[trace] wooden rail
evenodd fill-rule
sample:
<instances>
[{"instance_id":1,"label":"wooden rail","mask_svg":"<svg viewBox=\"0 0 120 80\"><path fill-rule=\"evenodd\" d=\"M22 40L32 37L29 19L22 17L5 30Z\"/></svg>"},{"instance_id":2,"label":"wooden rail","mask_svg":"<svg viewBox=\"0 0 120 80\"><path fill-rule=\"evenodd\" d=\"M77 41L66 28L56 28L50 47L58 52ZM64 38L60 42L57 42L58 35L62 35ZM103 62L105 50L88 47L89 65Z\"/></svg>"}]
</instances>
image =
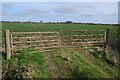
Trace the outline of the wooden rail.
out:
<instances>
[{"instance_id":1,"label":"wooden rail","mask_svg":"<svg viewBox=\"0 0 120 80\"><path fill-rule=\"evenodd\" d=\"M59 33L57 32L12 32L12 34L33 34L38 33L39 34L43 34L48 33L46 34L55 33Z\"/></svg>"},{"instance_id":2,"label":"wooden rail","mask_svg":"<svg viewBox=\"0 0 120 80\"><path fill-rule=\"evenodd\" d=\"M42 35L42 37L36 36L31 36L29 37L14 37L14 39L25 38L58 38L58 36L47 36L43 37Z\"/></svg>"},{"instance_id":3,"label":"wooden rail","mask_svg":"<svg viewBox=\"0 0 120 80\"><path fill-rule=\"evenodd\" d=\"M28 41L16 42L12 42L12 44L16 44L27 43L39 43L43 42L41 43L46 42L57 42L57 40L42 40L40 41Z\"/></svg>"},{"instance_id":4,"label":"wooden rail","mask_svg":"<svg viewBox=\"0 0 120 80\"><path fill-rule=\"evenodd\" d=\"M90 32L88 31L98 32L99 31L100 32L104 32L106 30L96 30L98 31L94 30L67 30L63 31L65 30L60 30L60 32L72 32L70 31L75 32L86 32L84 31Z\"/></svg>"}]
</instances>

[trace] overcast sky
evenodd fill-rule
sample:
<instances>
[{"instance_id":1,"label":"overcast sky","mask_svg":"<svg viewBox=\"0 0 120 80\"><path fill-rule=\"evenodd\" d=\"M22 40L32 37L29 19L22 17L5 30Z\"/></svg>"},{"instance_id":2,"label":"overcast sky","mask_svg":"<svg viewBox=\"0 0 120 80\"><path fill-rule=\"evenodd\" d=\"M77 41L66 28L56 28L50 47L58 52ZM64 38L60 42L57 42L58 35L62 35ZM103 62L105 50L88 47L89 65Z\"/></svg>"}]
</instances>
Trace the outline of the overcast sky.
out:
<instances>
[{"instance_id":1,"label":"overcast sky","mask_svg":"<svg viewBox=\"0 0 120 80\"><path fill-rule=\"evenodd\" d=\"M11 21L40 21L47 22L51 21L51 22L55 21L56 22L65 21L69 20L75 22L85 22L102 23L118 23L118 3L116 2L3 2L2 5L2 20Z\"/></svg>"}]
</instances>

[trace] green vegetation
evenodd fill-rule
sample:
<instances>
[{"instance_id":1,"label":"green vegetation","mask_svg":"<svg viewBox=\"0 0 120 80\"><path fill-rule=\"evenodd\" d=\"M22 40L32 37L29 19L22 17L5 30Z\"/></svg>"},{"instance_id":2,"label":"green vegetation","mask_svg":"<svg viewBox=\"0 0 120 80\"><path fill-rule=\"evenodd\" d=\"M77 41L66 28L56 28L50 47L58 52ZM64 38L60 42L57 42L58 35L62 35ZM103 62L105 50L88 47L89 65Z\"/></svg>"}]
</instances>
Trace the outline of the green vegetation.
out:
<instances>
[{"instance_id":1,"label":"green vegetation","mask_svg":"<svg viewBox=\"0 0 120 80\"><path fill-rule=\"evenodd\" d=\"M39 24L35 23L3 23L2 25L2 29L5 30L6 29L10 29L12 31L52 31L67 30L84 30L82 29L87 30L94 30L105 29L109 27L109 28L116 29L117 27L118 26L106 25L94 25L80 24L41 24L37 23Z\"/></svg>"},{"instance_id":2,"label":"green vegetation","mask_svg":"<svg viewBox=\"0 0 120 80\"><path fill-rule=\"evenodd\" d=\"M30 31L30 32L43 31L53 31L68 30L97 30L95 31L100 30L106 30L106 28L111 28L111 33L110 37L111 41L115 41L118 39L117 35L118 31L118 26L108 25L95 25L81 24L47 24L33 23L2 23L2 30L4 30L8 29L12 31L21 31L19 32L23 31L27 31L25 32Z\"/></svg>"},{"instance_id":3,"label":"green vegetation","mask_svg":"<svg viewBox=\"0 0 120 80\"><path fill-rule=\"evenodd\" d=\"M55 76L59 78L117 78L118 76L118 68L109 64L102 58L98 56L97 57L91 53L86 52L82 49L78 48L79 49L67 48L60 48L50 52L48 52L42 53L37 50L29 50L31 49L26 50L22 50L17 53L9 60L4 60L3 58L3 72L4 70L3 76L4 80L5 78L9 78L11 77L15 79L18 78L48 78L55 77ZM98 54L96 53L96 55L100 55Z\"/></svg>"},{"instance_id":4,"label":"green vegetation","mask_svg":"<svg viewBox=\"0 0 120 80\"><path fill-rule=\"evenodd\" d=\"M23 50L21 51L20 51L13 56L12 57L10 60L4 60L3 58L3 69L4 73L3 74L3 78L9 78L7 77L18 78L32 78L30 77L35 78L49 78L50 76L49 70L47 65L42 54L44 53L42 53L37 50Z\"/></svg>"},{"instance_id":5,"label":"green vegetation","mask_svg":"<svg viewBox=\"0 0 120 80\"><path fill-rule=\"evenodd\" d=\"M55 50L56 51L49 53L45 53L47 54L44 56L50 57L48 58L55 62L55 64L58 66L56 67L59 72L60 73L55 74L59 77L70 78L113 78L118 77L118 74L117 69L116 69L112 66L109 65L105 60L100 57L97 57L97 58L93 55L92 55L89 53L88 53L81 49L76 49L70 48L72 49L68 48L70 49L65 48L67 49L63 48L65 49L61 49ZM100 55L98 54L96 53L96 55Z\"/></svg>"}]
</instances>

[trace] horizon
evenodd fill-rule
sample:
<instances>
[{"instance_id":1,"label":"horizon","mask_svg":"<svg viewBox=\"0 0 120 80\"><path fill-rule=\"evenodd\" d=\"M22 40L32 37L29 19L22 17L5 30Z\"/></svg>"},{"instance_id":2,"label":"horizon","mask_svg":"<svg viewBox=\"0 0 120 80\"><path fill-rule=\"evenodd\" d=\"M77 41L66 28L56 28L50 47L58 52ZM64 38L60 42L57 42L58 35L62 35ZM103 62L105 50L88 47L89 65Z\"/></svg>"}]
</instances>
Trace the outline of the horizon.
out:
<instances>
[{"instance_id":1,"label":"horizon","mask_svg":"<svg viewBox=\"0 0 120 80\"><path fill-rule=\"evenodd\" d=\"M41 23L40 21L0 21L0 22L7 23L18 23L16 22L22 23L26 23L24 22L31 23ZM85 24L90 24L88 23L95 24L113 24L111 23L105 23L95 22L97 23L91 22L76 22L72 21L72 23ZM58 22L54 21L56 22L46 21L48 22L42 21L42 23L49 23L53 24L51 23L58 23L58 24L63 22L67 22L66 21L62 21ZM120 24L118 23L112 23L115 24ZM65 24L69 24L71 23L67 23Z\"/></svg>"}]
</instances>

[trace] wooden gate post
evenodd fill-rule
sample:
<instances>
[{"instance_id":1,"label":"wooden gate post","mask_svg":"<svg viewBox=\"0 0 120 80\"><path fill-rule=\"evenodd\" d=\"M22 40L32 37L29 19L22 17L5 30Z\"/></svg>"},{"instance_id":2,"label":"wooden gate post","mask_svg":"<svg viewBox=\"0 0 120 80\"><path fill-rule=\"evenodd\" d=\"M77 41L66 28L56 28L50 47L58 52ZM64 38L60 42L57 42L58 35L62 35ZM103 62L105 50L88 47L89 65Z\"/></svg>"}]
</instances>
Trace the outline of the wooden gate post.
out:
<instances>
[{"instance_id":1,"label":"wooden gate post","mask_svg":"<svg viewBox=\"0 0 120 80\"><path fill-rule=\"evenodd\" d=\"M110 32L110 28L107 28L104 35L105 44L104 47L105 56L107 56L107 52L109 41Z\"/></svg>"},{"instance_id":2,"label":"wooden gate post","mask_svg":"<svg viewBox=\"0 0 120 80\"><path fill-rule=\"evenodd\" d=\"M109 42L110 30L110 28L106 28L108 29L104 32L106 33L105 36L105 41L107 45Z\"/></svg>"},{"instance_id":3,"label":"wooden gate post","mask_svg":"<svg viewBox=\"0 0 120 80\"><path fill-rule=\"evenodd\" d=\"M60 49L61 45L61 38L60 31L58 31L58 46Z\"/></svg>"},{"instance_id":4,"label":"wooden gate post","mask_svg":"<svg viewBox=\"0 0 120 80\"><path fill-rule=\"evenodd\" d=\"M10 30L5 30L5 49L6 55L6 59L10 59L11 58L11 54L10 43Z\"/></svg>"}]
</instances>

